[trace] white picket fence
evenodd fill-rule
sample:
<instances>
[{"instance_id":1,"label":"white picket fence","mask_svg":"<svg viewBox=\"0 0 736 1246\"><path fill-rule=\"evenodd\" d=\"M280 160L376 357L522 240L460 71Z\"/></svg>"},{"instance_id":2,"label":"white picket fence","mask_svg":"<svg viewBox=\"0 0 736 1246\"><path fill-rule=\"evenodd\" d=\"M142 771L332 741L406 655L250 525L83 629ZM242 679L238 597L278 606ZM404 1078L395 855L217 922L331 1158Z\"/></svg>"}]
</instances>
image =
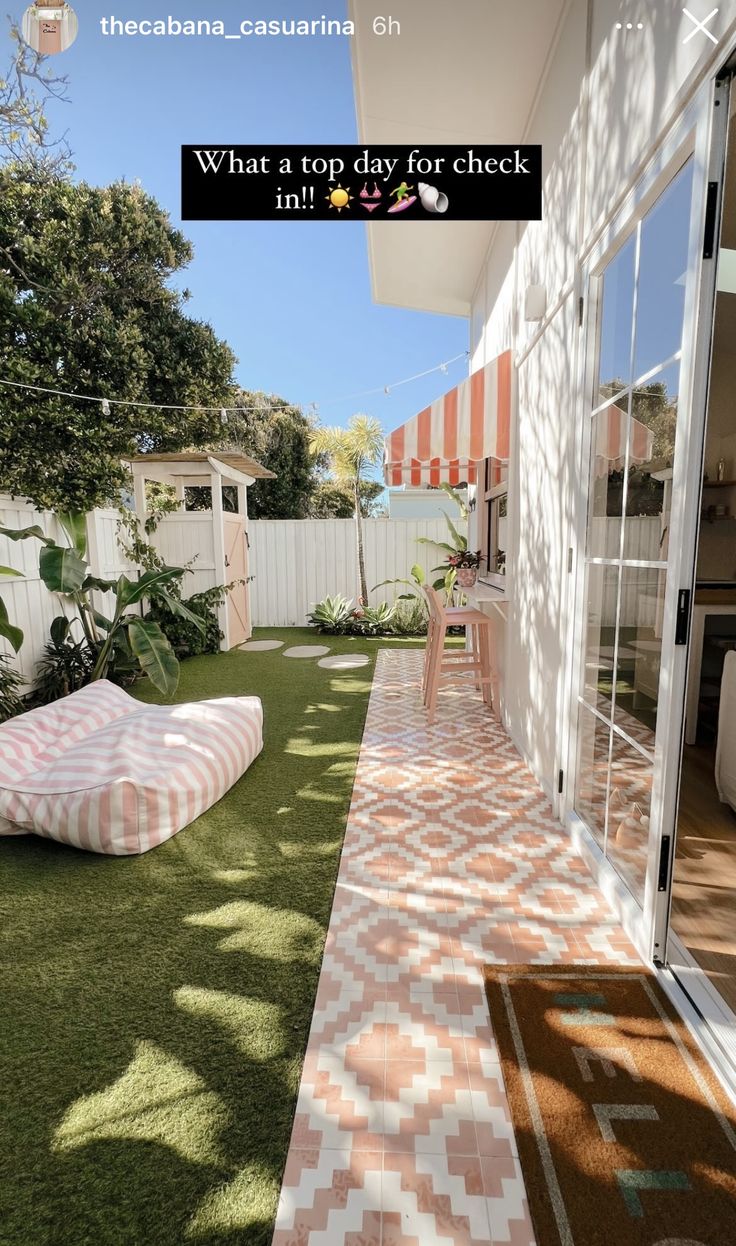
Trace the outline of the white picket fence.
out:
<instances>
[{"instance_id":1,"label":"white picket fence","mask_svg":"<svg viewBox=\"0 0 736 1246\"><path fill-rule=\"evenodd\" d=\"M359 591L354 520L327 520L249 521L251 614L255 626L304 626L314 605L328 595L340 594L356 601ZM389 585L374 591L379 582L408 576L412 565L417 562L428 572L444 558L442 551L419 543L419 537L442 542L449 536L443 518L428 520L365 520L364 529L366 573L370 604L393 599L404 589ZM23 579L0 578L1 594L12 622L23 629L26 638L15 664L29 681L46 642L51 620L65 609L62 600L47 591L38 574L39 541L15 543L0 537L0 565L10 565L23 573ZM183 565L196 556L193 572L186 582L187 596L215 584L212 524L208 512L167 516L157 531L154 541L169 565ZM104 579L132 570L117 542L117 510L97 510L88 518L88 552L92 571ZM39 512L6 497L0 497L0 525L18 529L37 524L49 535L62 542L64 538L53 515ZM658 519L628 520L627 556L649 561L659 557L660 525ZM640 613L639 598L645 589L641 576L627 582L622 610L625 623L635 623ZM597 520L602 526L600 539L613 541L619 525ZM97 607L107 614L111 603L98 594ZM600 604L606 618L612 617L613 600ZM10 652L9 646L0 640L0 652Z\"/></svg>"},{"instance_id":2,"label":"white picket fence","mask_svg":"<svg viewBox=\"0 0 736 1246\"><path fill-rule=\"evenodd\" d=\"M31 681L36 664L49 638L49 626L55 616L66 613L72 618L74 612L62 598L48 591L39 577L40 542L33 537L16 543L0 535L0 565L9 566L22 573L22 578L0 577L1 594L11 621L24 632L24 642L14 663L26 680ZM87 522L88 556L92 572L100 578L111 579L132 570L116 539L119 514L115 509L93 511ZM0 526L15 529L37 526L48 536L62 544L66 544L66 538L54 515L48 512L40 512L25 504L2 495L0 499ZM95 605L104 613L109 612L111 595L95 594ZM10 646L0 640L0 652L11 653Z\"/></svg>"},{"instance_id":3,"label":"white picket fence","mask_svg":"<svg viewBox=\"0 0 736 1246\"><path fill-rule=\"evenodd\" d=\"M354 521L349 520L257 521L249 522L251 605L255 626L305 626L310 609L323 597L340 593L355 600L359 594ZM0 577L0 591L11 621L24 631L24 643L14 663L29 682L48 638L50 623L58 613L73 613L61 598L48 592L38 574L40 544L35 538L16 543L0 536L0 563L22 572L23 578ZM381 580L408 576L411 566L418 562L428 570L442 560L440 551L418 544L419 536L442 541L448 536L445 521L441 520L365 520L364 528L367 582L370 590ZM153 540L167 563L180 566L197 557L185 586L187 596L215 584L213 533L209 512L169 515L160 525ZM118 510L97 510L88 517L88 558L93 574L106 579L134 571L117 543ZM66 543L55 516L0 495L0 526L16 529L37 525L56 541ZM369 594L371 601L392 600L403 589L387 587ZM111 613L110 595L96 594L96 606L105 614ZM11 653L9 645L0 639L0 652Z\"/></svg>"},{"instance_id":4,"label":"white picket fence","mask_svg":"<svg viewBox=\"0 0 736 1246\"><path fill-rule=\"evenodd\" d=\"M313 606L327 595L340 594L356 601L359 594L355 525L352 519L325 520L249 521L250 569L255 578L250 587L254 626L303 626ZM428 571L444 559L442 551L417 543L420 536L441 542L448 540L448 530L444 519L398 520L380 519L364 521L364 545L367 586L371 605L383 600L393 601L403 588L386 586L375 592L371 591L380 581L409 576L411 566L417 562Z\"/></svg>"}]
</instances>

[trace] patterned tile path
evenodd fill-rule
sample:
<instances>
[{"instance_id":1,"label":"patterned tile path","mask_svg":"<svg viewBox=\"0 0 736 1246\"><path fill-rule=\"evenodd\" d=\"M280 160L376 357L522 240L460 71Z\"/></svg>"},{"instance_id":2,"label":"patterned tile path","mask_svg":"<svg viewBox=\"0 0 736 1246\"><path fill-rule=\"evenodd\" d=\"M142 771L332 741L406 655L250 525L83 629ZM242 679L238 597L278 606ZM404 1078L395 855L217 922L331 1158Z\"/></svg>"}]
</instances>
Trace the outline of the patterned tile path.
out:
<instances>
[{"instance_id":1,"label":"patterned tile path","mask_svg":"<svg viewBox=\"0 0 736 1246\"><path fill-rule=\"evenodd\" d=\"M633 950L550 811L549 804L503 730L474 693L461 688L443 693L437 724L427 727L418 692L422 653L391 650L379 653L272 1246L532 1246L533 1238L511 1122L481 984L483 963L636 962Z\"/></svg>"}]
</instances>

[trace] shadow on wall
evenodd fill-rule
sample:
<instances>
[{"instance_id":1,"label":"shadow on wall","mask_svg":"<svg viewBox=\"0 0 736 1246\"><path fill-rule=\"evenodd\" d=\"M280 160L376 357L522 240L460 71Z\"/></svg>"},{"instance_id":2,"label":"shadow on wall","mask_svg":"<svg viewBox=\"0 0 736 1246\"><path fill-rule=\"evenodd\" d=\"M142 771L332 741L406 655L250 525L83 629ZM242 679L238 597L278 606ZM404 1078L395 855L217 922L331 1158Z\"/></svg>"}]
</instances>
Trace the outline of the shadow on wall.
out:
<instances>
[{"instance_id":1,"label":"shadow on wall","mask_svg":"<svg viewBox=\"0 0 736 1246\"><path fill-rule=\"evenodd\" d=\"M486 359L508 341L509 293L515 284L512 338L523 351L540 326L524 326L519 308L527 283L545 284L551 310L567 291L568 295L520 366L516 475L518 505L517 554L508 636L505 696L509 728L549 792L558 768L557 740L563 692L562 662L571 641L572 620L564 618L564 565L577 518L587 504L587 467L580 471L575 461L576 422L586 417L576 404L580 336L575 312L574 267L584 241L579 232L617 206L636 166L649 152L669 113L677 84L712 47L682 41L693 27L675 1L647 7L643 31L615 31L620 4L599 1L594 7L590 110L587 135L587 175L584 171L580 113L572 94L557 137L545 130L545 145L558 153L544 180L544 221L529 224L520 236L515 259L517 282L498 282L499 298L487 327ZM549 87L563 101L566 89L561 77ZM583 21L586 5L578 4L569 21ZM553 128L553 109L539 119L541 127Z\"/></svg>"}]
</instances>

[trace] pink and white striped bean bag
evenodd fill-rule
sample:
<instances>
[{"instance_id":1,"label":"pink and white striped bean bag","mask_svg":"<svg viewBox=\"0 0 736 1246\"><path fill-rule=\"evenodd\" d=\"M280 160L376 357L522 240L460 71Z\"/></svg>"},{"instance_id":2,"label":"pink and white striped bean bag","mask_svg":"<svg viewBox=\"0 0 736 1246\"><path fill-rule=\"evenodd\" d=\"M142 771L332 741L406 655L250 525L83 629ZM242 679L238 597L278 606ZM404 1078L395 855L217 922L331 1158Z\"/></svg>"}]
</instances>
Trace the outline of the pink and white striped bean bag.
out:
<instances>
[{"instance_id":1,"label":"pink and white striped bean bag","mask_svg":"<svg viewBox=\"0 0 736 1246\"><path fill-rule=\"evenodd\" d=\"M218 801L250 765L262 749L262 704L257 697L222 698L178 705L145 706L108 681L99 681L61 700L0 725L0 835L34 833L92 851L116 855L140 854L168 839Z\"/></svg>"}]
</instances>

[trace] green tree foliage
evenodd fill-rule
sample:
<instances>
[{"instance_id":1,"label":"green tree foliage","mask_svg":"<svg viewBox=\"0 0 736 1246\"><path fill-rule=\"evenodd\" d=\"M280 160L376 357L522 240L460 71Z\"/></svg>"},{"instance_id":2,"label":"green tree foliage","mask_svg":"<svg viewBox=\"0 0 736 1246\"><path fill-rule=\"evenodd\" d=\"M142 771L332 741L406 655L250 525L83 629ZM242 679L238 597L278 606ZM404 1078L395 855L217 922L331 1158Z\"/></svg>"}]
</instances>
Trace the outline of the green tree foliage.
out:
<instances>
[{"instance_id":1,"label":"green tree foliage","mask_svg":"<svg viewBox=\"0 0 736 1246\"><path fill-rule=\"evenodd\" d=\"M354 498L350 488L343 483L328 478L319 481L312 496L310 508L310 518L352 518L354 514ZM361 513L364 518L378 518L386 516L386 509L380 500L384 492L384 486L381 482L372 480L363 480L360 485Z\"/></svg>"},{"instance_id":2,"label":"green tree foliage","mask_svg":"<svg viewBox=\"0 0 736 1246\"><path fill-rule=\"evenodd\" d=\"M309 516L311 499L317 483L318 460L309 448L315 431L313 421L298 407L275 395L239 390L229 404L243 409L228 412L228 422L218 441L210 444L210 449L237 450L247 454L276 474L275 480L260 480L249 490L248 503L250 517L256 519L299 519Z\"/></svg>"},{"instance_id":3,"label":"green tree foliage","mask_svg":"<svg viewBox=\"0 0 736 1246\"><path fill-rule=\"evenodd\" d=\"M104 188L72 183L55 171L16 164L0 169L0 375L13 381L82 393L154 403L213 406L230 404L234 355L207 324L186 317L183 307L187 294L171 288L170 279L191 261L191 246L155 201L138 186L119 182ZM0 487L44 509L86 511L115 497L126 477L120 460L138 451L173 451L210 442L222 432L218 412L145 409L114 405L106 415L99 404L1 387L0 392Z\"/></svg>"},{"instance_id":4,"label":"green tree foliage","mask_svg":"<svg viewBox=\"0 0 736 1246\"><path fill-rule=\"evenodd\" d=\"M346 427L323 428L316 431L311 444L312 453L326 456L334 478L350 490L353 497L360 596L364 605L368 601L363 542L361 488L381 463L383 452L383 434L379 420L359 412L351 417Z\"/></svg>"}]
</instances>

